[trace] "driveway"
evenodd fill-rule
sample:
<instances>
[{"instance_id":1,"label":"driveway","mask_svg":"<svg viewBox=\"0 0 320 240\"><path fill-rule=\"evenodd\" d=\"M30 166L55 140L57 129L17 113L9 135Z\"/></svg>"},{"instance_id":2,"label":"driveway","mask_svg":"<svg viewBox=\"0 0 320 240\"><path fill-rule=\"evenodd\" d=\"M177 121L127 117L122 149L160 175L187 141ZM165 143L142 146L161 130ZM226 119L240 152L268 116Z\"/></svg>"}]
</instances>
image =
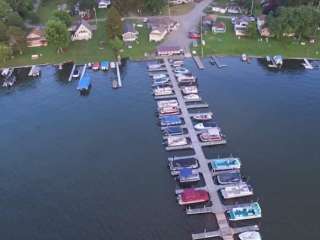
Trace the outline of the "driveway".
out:
<instances>
[{"instance_id":1,"label":"driveway","mask_svg":"<svg viewBox=\"0 0 320 240\"><path fill-rule=\"evenodd\" d=\"M172 16L171 18L179 22L180 24L179 28L175 31L170 33L167 37L163 43L161 43L161 46L175 46L179 45L179 46L184 48L186 52L189 52L189 48L191 43L192 43L192 39L188 39L188 33L189 31L197 28L201 20L201 17L206 14L204 14L203 11L209 4L213 2L212 0L204 0L200 3L197 3L193 10L192 10L188 13L184 15L178 16Z\"/></svg>"}]
</instances>

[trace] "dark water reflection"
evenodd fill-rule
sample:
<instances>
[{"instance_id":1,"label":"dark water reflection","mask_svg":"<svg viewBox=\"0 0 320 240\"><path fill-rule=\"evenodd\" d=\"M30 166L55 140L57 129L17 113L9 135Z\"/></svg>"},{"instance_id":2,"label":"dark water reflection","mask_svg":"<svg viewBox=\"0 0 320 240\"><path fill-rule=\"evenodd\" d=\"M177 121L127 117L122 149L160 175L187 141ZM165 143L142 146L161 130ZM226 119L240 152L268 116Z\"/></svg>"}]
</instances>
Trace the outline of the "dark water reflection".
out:
<instances>
[{"instance_id":1,"label":"dark water reflection","mask_svg":"<svg viewBox=\"0 0 320 240\"><path fill-rule=\"evenodd\" d=\"M57 74L56 68L50 66L42 67L41 79L21 80L14 89L0 89L0 151L1 155L0 170L0 221L2 238L15 240L26 239L42 240L85 239L190 239L192 232L215 229L213 216L187 217L177 204L174 195L175 181L170 177L166 164L167 153L162 149L160 132L154 115L155 107L151 94L145 63L129 62L123 71L125 87L116 91L111 89L112 73L92 72L93 86L89 96L81 98L76 90L77 82L68 83L65 76ZM206 61L206 70L198 71L191 60L186 63L199 76L201 95L210 105L228 138L229 143L226 147L206 148L206 156L211 157L231 153L242 158L244 175L248 176L262 205L264 217L262 223L264 239L317 239L320 235L317 224L319 187L319 148L320 90L319 71L304 71L297 62L281 71L271 71L262 66L262 62L254 61L250 64L243 64L236 58L223 58L223 63L229 64L228 68L219 70L213 67Z\"/></svg>"}]
</instances>

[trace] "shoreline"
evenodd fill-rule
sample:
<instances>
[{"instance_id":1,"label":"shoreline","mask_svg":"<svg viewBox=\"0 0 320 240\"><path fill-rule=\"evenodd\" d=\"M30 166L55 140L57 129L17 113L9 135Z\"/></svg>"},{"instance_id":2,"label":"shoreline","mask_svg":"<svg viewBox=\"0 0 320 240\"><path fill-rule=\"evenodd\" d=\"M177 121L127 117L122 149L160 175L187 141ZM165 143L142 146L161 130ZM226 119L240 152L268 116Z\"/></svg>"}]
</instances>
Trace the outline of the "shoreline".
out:
<instances>
[{"instance_id":1,"label":"shoreline","mask_svg":"<svg viewBox=\"0 0 320 240\"><path fill-rule=\"evenodd\" d=\"M28 68L34 66L32 65L41 66L56 65L61 64L61 62L59 63L44 63L25 65L10 66L4 65L6 66L1 66L0 69L9 68ZM155 56L148 58L149 57L140 58L136 58L130 59L132 58L126 58L129 60L133 62L134 62L155 61L163 58L161 57L156 57ZM202 59L208 58L212 56L223 57L241 58L240 57L240 55L230 55L220 54L217 54L213 55L206 55L202 57L200 55L199 57ZM302 60L306 58L307 59L313 61L320 61L320 58L297 57L292 57L288 58L283 57L284 60ZM266 56L246 55L250 58L255 59L262 59L266 58ZM193 56L197 56L199 55L191 55L190 57L180 56L171 56L169 57L176 58L192 58ZM76 61L73 61L75 65L83 65L89 63L87 62L81 62L77 63ZM62 63L71 62L73 60L67 60ZM111 60L106 59L109 61Z\"/></svg>"}]
</instances>

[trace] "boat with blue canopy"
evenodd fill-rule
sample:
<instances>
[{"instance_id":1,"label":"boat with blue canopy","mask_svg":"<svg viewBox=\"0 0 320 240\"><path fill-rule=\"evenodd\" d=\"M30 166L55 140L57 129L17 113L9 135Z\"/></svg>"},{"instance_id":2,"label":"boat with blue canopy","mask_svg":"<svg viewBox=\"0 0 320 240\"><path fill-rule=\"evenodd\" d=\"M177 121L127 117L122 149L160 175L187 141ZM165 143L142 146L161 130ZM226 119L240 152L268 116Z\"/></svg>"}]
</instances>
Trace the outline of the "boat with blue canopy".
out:
<instances>
[{"instance_id":1,"label":"boat with blue canopy","mask_svg":"<svg viewBox=\"0 0 320 240\"><path fill-rule=\"evenodd\" d=\"M246 206L232 208L232 209L227 211L227 215L230 221L236 221L254 219L263 217L262 216L262 212L260 206L258 202L254 202L254 203L249 204Z\"/></svg>"},{"instance_id":2,"label":"boat with blue canopy","mask_svg":"<svg viewBox=\"0 0 320 240\"><path fill-rule=\"evenodd\" d=\"M191 169L193 168L182 168L179 172L179 179L180 183L195 182L200 180L200 176L198 172L195 172Z\"/></svg>"},{"instance_id":3,"label":"boat with blue canopy","mask_svg":"<svg viewBox=\"0 0 320 240\"><path fill-rule=\"evenodd\" d=\"M173 115L169 115L167 116L163 116L159 117L160 121L160 125L163 126L170 126L181 125L182 123L182 119L180 117Z\"/></svg>"},{"instance_id":4,"label":"boat with blue canopy","mask_svg":"<svg viewBox=\"0 0 320 240\"><path fill-rule=\"evenodd\" d=\"M210 161L210 164L213 170L216 171L223 171L236 169L240 169L241 167L241 163L239 159L240 158L222 158L220 159L214 159Z\"/></svg>"},{"instance_id":5,"label":"boat with blue canopy","mask_svg":"<svg viewBox=\"0 0 320 240\"><path fill-rule=\"evenodd\" d=\"M107 61L101 61L100 66L101 70L105 71L109 70L109 62Z\"/></svg>"},{"instance_id":6,"label":"boat with blue canopy","mask_svg":"<svg viewBox=\"0 0 320 240\"><path fill-rule=\"evenodd\" d=\"M81 92L85 92L89 90L91 86L91 77L88 75L84 75L79 81L77 88L77 90L79 90Z\"/></svg>"}]
</instances>

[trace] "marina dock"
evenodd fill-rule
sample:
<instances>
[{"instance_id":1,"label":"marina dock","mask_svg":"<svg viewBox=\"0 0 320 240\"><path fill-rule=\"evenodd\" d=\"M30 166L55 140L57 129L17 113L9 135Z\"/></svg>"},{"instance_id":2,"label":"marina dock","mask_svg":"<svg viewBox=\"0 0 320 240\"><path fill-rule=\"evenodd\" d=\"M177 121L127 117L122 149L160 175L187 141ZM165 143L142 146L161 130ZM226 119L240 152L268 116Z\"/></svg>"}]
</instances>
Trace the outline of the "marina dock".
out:
<instances>
[{"instance_id":1,"label":"marina dock","mask_svg":"<svg viewBox=\"0 0 320 240\"><path fill-rule=\"evenodd\" d=\"M186 108L189 109L194 109L203 108L207 108L210 106L206 103L192 103L194 104L190 104L186 105Z\"/></svg>"},{"instance_id":2,"label":"marina dock","mask_svg":"<svg viewBox=\"0 0 320 240\"><path fill-rule=\"evenodd\" d=\"M76 68L76 64L74 64L70 73L68 80L70 83L72 81L73 75Z\"/></svg>"},{"instance_id":3,"label":"marina dock","mask_svg":"<svg viewBox=\"0 0 320 240\"><path fill-rule=\"evenodd\" d=\"M202 69L206 69L205 68L202 62L202 61L199 56L195 56L197 55L193 56L193 58L195 62L198 67L198 68L202 70Z\"/></svg>"},{"instance_id":4,"label":"marina dock","mask_svg":"<svg viewBox=\"0 0 320 240\"><path fill-rule=\"evenodd\" d=\"M224 64L222 64L220 63L219 59L215 56L211 56L210 61L215 64L218 68L223 68L228 66Z\"/></svg>"},{"instance_id":5,"label":"marina dock","mask_svg":"<svg viewBox=\"0 0 320 240\"><path fill-rule=\"evenodd\" d=\"M191 144L193 148L195 153L194 157L198 160L200 166L198 170L203 175L205 183L209 193L210 199L213 204L210 208L210 212L216 214L218 221L218 225L220 230L217 236L221 236L224 240L229 239L233 239L233 229L229 226L228 221L225 215L225 207L221 201L218 192L218 186L214 184L211 171L208 166L208 161L205 156L202 147L195 130L190 116L188 110L191 106L187 106L183 98L181 91L175 78L171 67L167 58L165 58L164 61L167 71L172 82L172 85L176 95L181 110L181 114L184 118L185 124L188 130L189 136L191 140ZM197 235L192 235L193 239L202 239ZM205 107L209 107L206 103ZM199 106L204 107L203 104Z\"/></svg>"},{"instance_id":6,"label":"marina dock","mask_svg":"<svg viewBox=\"0 0 320 240\"><path fill-rule=\"evenodd\" d=\"M118 87L122 87L122 83L120 71L119 67L119 63L116 63L116 69L117 75Z\"/></svg>"}]
</instances>

